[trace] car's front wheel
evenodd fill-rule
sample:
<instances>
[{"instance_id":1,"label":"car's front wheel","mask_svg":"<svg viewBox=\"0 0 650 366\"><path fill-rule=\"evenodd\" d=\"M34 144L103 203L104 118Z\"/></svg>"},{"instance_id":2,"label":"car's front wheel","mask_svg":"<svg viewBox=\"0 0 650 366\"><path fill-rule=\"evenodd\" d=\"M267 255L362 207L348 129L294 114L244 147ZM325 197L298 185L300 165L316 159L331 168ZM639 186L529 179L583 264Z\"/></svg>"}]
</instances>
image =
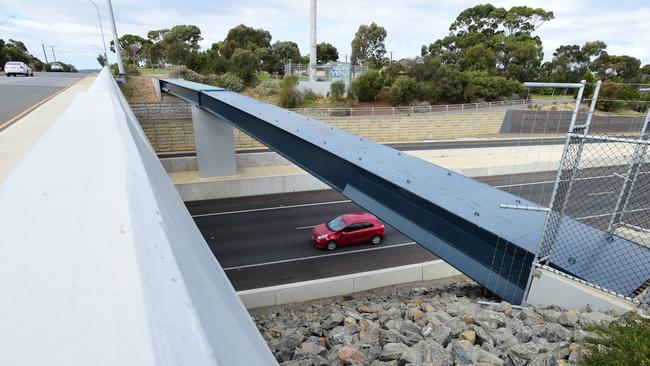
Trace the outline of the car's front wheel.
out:
<instances>
[{"instance_id":1,"label":"car's front wheel","mask_svg":"<svg viewBox=\"0 0 650 366\"><path fill-rule=\"evenodd\" d=\"M377 235L375 235L374 237L373 235L371 242L373 243L371 244L377 245L381 244L382 240L383 240L381 236Z\"/></svg>"},{"instance_id":2,"label":"car's front wheel","mask_svg":"<svg viewBox=\"0 0 650 366\"><path fill-rule=\"evenodd\" d=\"M329 241L327 244L327 249L331 251L335 250L337 246L336 242L334 241Z\"/></svg>"}]
</instances>

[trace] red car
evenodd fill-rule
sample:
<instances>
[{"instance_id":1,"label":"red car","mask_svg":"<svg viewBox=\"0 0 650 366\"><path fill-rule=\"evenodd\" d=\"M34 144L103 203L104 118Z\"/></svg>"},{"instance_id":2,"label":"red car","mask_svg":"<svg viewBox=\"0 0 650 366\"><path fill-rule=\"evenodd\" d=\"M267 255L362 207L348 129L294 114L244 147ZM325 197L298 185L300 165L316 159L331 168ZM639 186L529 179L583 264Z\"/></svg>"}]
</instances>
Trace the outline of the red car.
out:
<instances>
[{"instance_id":1,"label":"red car","mask_svg":"<svg viewBox=\"0 0 650 366\"><path fill-rule=\"evenodd\" d=\"M378 245L384 240L384 224L377 219L374 215L362 212L357 212L343 215L335 218L328 222L316 226L312 232L312 240L315 246L322 249L334 250L338 246L368 243Z\"/></svg>"}]
</instances>

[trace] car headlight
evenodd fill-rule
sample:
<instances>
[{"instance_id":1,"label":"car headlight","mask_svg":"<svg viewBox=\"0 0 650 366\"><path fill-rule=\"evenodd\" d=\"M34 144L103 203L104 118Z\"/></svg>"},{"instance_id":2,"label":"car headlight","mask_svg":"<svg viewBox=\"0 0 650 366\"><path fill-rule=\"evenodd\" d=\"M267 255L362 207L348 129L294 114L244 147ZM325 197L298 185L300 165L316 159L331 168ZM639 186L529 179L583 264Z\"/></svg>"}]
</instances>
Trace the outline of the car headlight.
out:
<instances>
[{"instance_id":1,"label":"car headlight","mask_svg":"<svg viewBox=\"0 0 650 366\"><path fill-rule=\"evenodd\" d=\"M317 239L319 241L326 240L328 236L326 235L320 235L322 236L318 236Z\"/></svg>"}]
</instances>

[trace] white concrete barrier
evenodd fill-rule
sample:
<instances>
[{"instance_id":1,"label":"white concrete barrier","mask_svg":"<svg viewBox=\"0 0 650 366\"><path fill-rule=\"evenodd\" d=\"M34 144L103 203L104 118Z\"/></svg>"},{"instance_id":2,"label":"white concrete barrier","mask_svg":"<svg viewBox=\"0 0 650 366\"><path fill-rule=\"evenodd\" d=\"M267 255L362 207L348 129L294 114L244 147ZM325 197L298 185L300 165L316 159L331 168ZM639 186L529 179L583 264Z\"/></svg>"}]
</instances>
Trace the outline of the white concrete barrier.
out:
<instances>
[{"instance_id":1,"label":"white concrete barrier","mask_svg":"<svg viewBox=\"0 0 650 366\"><path fill-rule=\"evenodd\" d=\"M418 281L442 279L461 275L460 272L441 260L427 262L372 271L288 284L248 290L238 292L239 297L247 308L256 308L260 307L287 304L343 295L394 285Z\"/></svg>"}]
</instances>

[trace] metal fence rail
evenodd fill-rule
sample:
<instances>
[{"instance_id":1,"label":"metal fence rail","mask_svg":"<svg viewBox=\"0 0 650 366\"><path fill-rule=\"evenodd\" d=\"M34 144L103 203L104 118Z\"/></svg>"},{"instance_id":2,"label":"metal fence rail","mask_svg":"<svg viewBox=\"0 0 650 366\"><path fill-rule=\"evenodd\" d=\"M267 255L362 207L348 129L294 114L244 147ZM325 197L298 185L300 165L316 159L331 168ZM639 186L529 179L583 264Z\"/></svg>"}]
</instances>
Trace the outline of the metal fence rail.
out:
<instances>
[{"instance_id":1,"label":"metal fence rail","mask_svg":"<svg viewBox=\"0 0 650 366\"><path fill-rule=\"evenodd\" d=\"M650 121L650 110L646 115L636 136L611 134L605 135L589 134L591 115L598 96L597 91L592 102L592 108L586 122L582 125L572 124L568 134L546 222L535 261L538 266L562 266L561 274L582 280L586 284L645 306L650 305L650 166L648 152L647 126ZM576 220L581 225L565 225L568 220Z\"/></svg>"},{"instance_id":2,"label":"metal fence rail","mask_svg":"<svg viewBox=\"0 0 650 366\"><path fill-rule=\"evenodd\" d=\"M416 106L378 107L372 107L358 108L352 107L330 108L300 108L292 109L292 111L300 114L317 118L328 117L350 117L373 116L402 116L414 114L425 114L455 112L471 111L496 108L525 108L533 102L532 98L523 100L498 101L490 102L473 103L442 105Z\"/></svg>"}]
</instances>

